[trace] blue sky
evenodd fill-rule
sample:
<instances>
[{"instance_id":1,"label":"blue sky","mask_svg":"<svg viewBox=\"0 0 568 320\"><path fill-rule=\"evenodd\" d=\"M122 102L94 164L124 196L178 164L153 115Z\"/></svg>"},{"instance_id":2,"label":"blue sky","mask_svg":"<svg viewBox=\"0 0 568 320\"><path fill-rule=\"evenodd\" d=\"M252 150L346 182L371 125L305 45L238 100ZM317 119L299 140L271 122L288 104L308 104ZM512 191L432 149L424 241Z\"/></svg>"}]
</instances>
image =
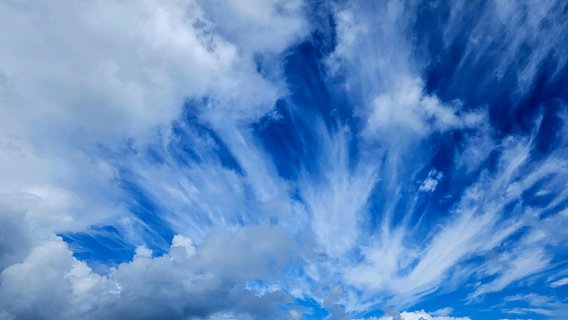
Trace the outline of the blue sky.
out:
<instances>
[{"instance_id":1,"label":"blue sky","mask_svg":"<svg viewBox=\"0 0 568 320\"><path fill-rule=\"evenodd\" d=\"M47 1L0 1L0 194L0 319L343 319L393 320L568 319L568 5L563 1L277 1L196 0L100 2Z\"/></svg>"}]
</instances>

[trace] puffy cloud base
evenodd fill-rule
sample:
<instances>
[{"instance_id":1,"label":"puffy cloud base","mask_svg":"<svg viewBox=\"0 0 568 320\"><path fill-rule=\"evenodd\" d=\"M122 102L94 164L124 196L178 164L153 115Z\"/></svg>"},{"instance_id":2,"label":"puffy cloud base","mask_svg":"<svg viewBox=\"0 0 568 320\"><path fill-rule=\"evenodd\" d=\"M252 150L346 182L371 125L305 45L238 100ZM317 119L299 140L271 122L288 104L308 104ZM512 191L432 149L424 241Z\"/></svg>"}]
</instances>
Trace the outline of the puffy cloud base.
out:
<instances>
[{"instance_id":1,"label":"puffy cloud base","mask_svg":"<svg viewBox=\"0 0 568 320\"><path fill-rule=\"evenodd\" d=\"M122 319L126 317L130 319L194 319L219 318L220 314L231 315L240 319L247 318L292 317L294 309L283 311L280 307L291 302L295 299L279 287L280 280L286 278L286 274L294 270L294 261L301 258L299 251L300 245L279 228L260 226L244 228L235 233L227 232L213 232L199 248L195 247L190 238L179 235L174 236L169 252L153 258L152 251L145 247L139 247L132 261L120 264L105 275L95 274L85 263L74 258L66 243L59 236L40 242L21 263L12 264L0 273L0 308L3 319Z\"/></svg>"}]
</instances>

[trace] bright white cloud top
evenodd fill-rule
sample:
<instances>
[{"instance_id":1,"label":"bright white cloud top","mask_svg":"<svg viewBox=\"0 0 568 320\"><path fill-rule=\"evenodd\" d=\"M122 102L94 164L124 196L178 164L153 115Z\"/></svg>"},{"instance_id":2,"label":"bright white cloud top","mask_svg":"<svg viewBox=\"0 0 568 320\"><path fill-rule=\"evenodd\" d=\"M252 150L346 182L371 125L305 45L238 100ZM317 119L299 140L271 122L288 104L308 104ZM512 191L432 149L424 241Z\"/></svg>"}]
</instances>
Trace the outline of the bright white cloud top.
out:
<instances>
[{"instance_id":1,"label":"bright white cloud top","mask_svg":"<svg viewBox=\"0 0 568 320\"><path fill-rule=\"evenodd\" d=\"M568 109L568 5L562 1L509 2L505 1L272 1L3 1L0 9L0 319L373 319L388 320L565 319L568 315Z\"/></svg>"}]
</instances>

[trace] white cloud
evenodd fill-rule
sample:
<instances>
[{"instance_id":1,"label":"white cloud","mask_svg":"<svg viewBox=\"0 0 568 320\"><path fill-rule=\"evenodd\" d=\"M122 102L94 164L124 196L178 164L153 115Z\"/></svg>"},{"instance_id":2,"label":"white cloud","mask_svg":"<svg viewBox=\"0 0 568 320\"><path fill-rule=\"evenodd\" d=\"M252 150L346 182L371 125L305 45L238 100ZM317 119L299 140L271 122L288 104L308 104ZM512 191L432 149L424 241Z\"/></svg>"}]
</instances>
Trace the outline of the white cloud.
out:
<instances>
[{"instance_id":1,"label":"white cloud","mask_svg":"<svg viewBox=\"0 0 568 320\"><path fill-rule=\"evenodd\" d=\"M503 310L505 314L517 314L522 315L533 314L537 314L547 316L553 316L555 315L554 311L548 310L549 309L531 308L513 308L509 309Z\"/></svg>"},{"instance_id":2,"label":"white cloud","mask_svg":"<svg viewBox=\"0 0 568 320\"><path fill-rule=\"evenodd\" d=\"M366 122L365 133L371 139L381 139L382 143L395 145L399 143L423 137L434 131L445 131L451 129L479 126L484 120L484 114L476 112L463 112L458 115L459 101L449 105L442 102L434 95L425 92L424 84L420 76L420 67L413 57L410 40L403 36L409 22L411 10L405 10L404 4L399 1L389 1L381 5L375 5L354 1L339 6L336 12L338 39L338 43L335 50L327 61L327 66L332 75L340 75L345 77L344 88L349 94L356 105L355 113L363 115Z\"/></svg>"},{"instance_id":3,"label":"white cloud","mask_svg":"<svg viewBox=\"0 0 568 320\"><path fill-rule=\"evenodd\" d=\"M423 85L419 79L412 79L402 76L394 80L395 84L386 93L382 93L373 98L371 105L371 113L368 119L367 126L367 135L377 135L384 131L408 130L412 133L414 133L421 137L425 136L433 131L441 131L466 127L472 127L478 125L483 121L484 117L483 113L467 113L460 116L457 115L457 107L444 105L437 97L430 95L424 93Z\"/></svg>"},{"instance_id":4,"label":"white cloud","mask_svg":"<svg viewBox=\"0 0 568 320\"><path fill-rule=\"evenodd\" d=\"M355 246L360 226L361 216L377 178L374 165L369 165L363 162L354 168L350 168L348 152L349 134L342 129L333 135L329 135L322 125L317 130L323 146L322 155L319 160L320 168L324 173L322 177L314 176L305 171L299 182L300 191L307 209L311 217L313 233L324 252L332 257L340 257Z\"/></svg>"},{"instance_id":5,"label":"white cloud","mask_svg":"<svg viewBox=\"0 0 568 320\"><path fill-rule=\"evenodd\" d=\"M469 298L478 297L490 292L496 292L531 275L536 274L550 266L550 252L544 248L553 242L544 235L554 232L557 219L564 220L566 215L560 213L536 223L532 223L532 211L505 219L501 218L507 204L521 199L522 194L543 178L555 174L560 178L566 175L562 167L556 164L557 159L553 155L539 163L533 163L529 156L531 142L527 139L510 139L501 146L501 156L498 163L499 170L492 174L481 175L479 181L468 188L442 225L431 231L429 241L421 245L412 245L412 226L404 226L390 230L389 238L382 236L379 240L362 247L362 253L365 258L363 262L346 266L344 274L346 282L367 293L372 297L374 292L392 296L389 305L405 305L443 287L453 272L459 273L461 268L460 263L469 257L483 257L487 260L476 270L476 276L483 280L490 276L493 280L479 284ZM513 244L504 241L526 225L532 229ZM555 185L554 178L548 184ZM494 250L502 251L496 254Z\"/></svg>"},{"instance_id":6,"label":"white cloud","mask_svg":"<svg viewBox=\"0 0 568 320\"><path fill-rule=\"evenodd\" d=\"M278 2L233 3L232 7L241 9L231 13L231 19L226 18L229 11L222 6L209 8L210 3L199 4L191 0L166 3L154 1L111 3L100 1L70 5L57 1L39 5L32 2L25 4L3 3L2 29L15 31L0 35L0 44L5 48L0 64L4 82L2 97L1 122L5 133L21 133L22 129L31 130L36 134L82 134L99 139L103 137L115 139L117 134L139 135L155 125L167 124L180 114L181 106L186 98L210 95L225 103L231 102L236 112L272 102L282 88L262 78L256 71L252 60L253 54L267 52L278 53L303 35L305 28L299 4L292 2L278 9ZM282 37L269 36L268 24L278 29ZM200 5L207 5L205 12ZM261 38L258 33L267 33Z\"/></svg>"},{"instance_id":7,"label":"white cloud","mask_svg":"<svg viewBox=\"0 0 568 320\"><path fill-rule=\"evenodd\" d=\"M202 18L198 8L190 2L163 4L148 2L112 4L102 2L68 5L58 2L51 2L42 6L3 3L3 29L11 28L19 32L4 33L0 41L7 50L0 67L7 78L7 101L3 101L3 127L13 133L18 131L17 124L24 123L42 130L61 130L63 124L75 126L67 129L68 134L81 129L97 137L139 133L151 126L165 123L177 116L184 97L191 93L204 94L216 72L226 72L236 57L234 47L217 37L210 40L192 26L195 20ZM211 50L206 47L209 40Z\"/></svg>"},{"instance_id":8,"label":"white cloud","mask_svg":"<svg viewBox=\"0 0 568 320\"><path fill-rule=\"evenodd\" d=\"M465 51L457 72L470 72L468 62L487 61L487 55L491 56L492 70L492 77L481 78L476 87L483 88L489 85L496 79L501 80L510 72L514 72L517 76L517 85L516 90L510 90L511 97L516 102L520 101L531 89L537 79L541 62L554 51L554 57L558 63L558 68L554 75L566 64L566 46L560 45L566 38L564 31L567 27L566 19L558 8L561 2L553 1L518 3L508 3L500 1L489 1L484 8L480 8L472 29L465 42ZM444 27L443 31L444 46L449 47L455 41L463 37L460 26L470 14L467 1L458 1L452 5L448 23ZM517 59L520 53L525 55L523 60ZM528 47L532 49L528 52L524 50Z\"/></svg>"},{"instance_id":9,"label":"white cloud","mask_svg":"<svg viewBox=\"0 0 568 320\"><path fill-rule=\"evenodd\" d=\"M507 267L500 271L503 272L494 280L478 287L470 296L471 299L481 295L492 292L498 292L514 281L521 279L544 269L550 262L544 251L540 248L531 250L524 248L521 250L527 250L520 253L516 253L513 255L507 255L502 259L507 262Z\"/></svg>"},{"instance_id":10,"label":"white cloud","mask_svg":"<svg viewBox=\"0 0 568 320\"><path fill-rule=\"evenodd\" d=\"M437 316L424 311L425 310L419 310L421 311L402 312L399 319L404 320L472 320L468 317L453 317L446 315L441 315ZM378 319L379 320L395 320L397 319L391 316L386 316Z\"/></svg>"},{"instance_id":11,"label":"white cloud","mask_svg":"<svg viewBox=\"0 0 568 320\"><path fill-rule=\"evenodd\" d=\"M249 54L255 51L264 52L280 52L287 49L289 45L297 40L298 35L304 35L309 27L304 16L304 10L305 4L300 0L284 1L273 0L265 1L257 1L253 0L241 1L235 0L223 1L216 0L212 1L197 1L206 13L215 23L216 29L230 41L238 44L239 49Z\"/></svg>"},{"instance_id":12,"label":"white cloud","mask_svg":"<svg viewBox=\"0 0 568 320\"><path fill-rule=\"evenodd\" d=\"M223 126L237 119L257 117L270 108L276 98L286 90L277 73L268 79L258 73L254 64L254 55L265 53L275 55L303 37L307 31L300 3L291 2L285 5L273 2L232 3L238 10L226 20L227 10L222 6L216 8L191 0L166 3L150 1L128 1L117 4L103 1L69 4L58 1L41 4L32 1L23 3L3 2L0 6L0 28L13 31L0 34L0 45L5 49L0 60L0 165L3 177L0 187L0 196L12 205L23 206L27 217L46 235L53 231L79 230L126 213L119 199L121 193L115 180L117 175L116 160L108 162L100 148L116 151L130 138L138 148L153 139L157 126L166 133L170 122L179 116L186 98L210 97L215 110L203 109L212 119L217 112L224 114ZM279 69L279 60L273 59L263 65L267 72ZM269 36L268 24L277 27L280 37ZM249 33L233 33L238 28ZM250 6L261 11L251 13Z\"/></svg>"},{"instance_id":13,"label":"white cloud","mask_svg":"<svg viewBox=\"0 0 568 320\"><path fill-rule=\"evenodd\" d=\"M432 315L435 316L448 316L455 310L451 307L445 307L432 312Z\"/></svg>"},{"instance_id":14,"label":"white cloud","mask_svg":"<svg viewBox=\"0 0 568 320\"><path fill-rule=\"evenodd\" d=\"M422 185L419 187L419 191L429 192L433 192L437 187L438 184L443 177L443 173L438 171L434 169L432 169L428 174L427 178L423 181Z\"/></svg>"},{"instance_id":15,"label":"white cloud","mask_svg":"<svg viewBox=\"0 0 568 320\"><path fill-rule=\"evenodd\" d=\"M503 299L507 302L515 302L518 304L525 304L521 307L508 308L503 310L505 313L512 314L539 314L547 316L557 315L556 314L563 306L555 297L551 297L539 295L532 293L529 294L508 296Z\"/></svg>"},{"instance_id":16,"label":"white cloud","mask_svg":"<svg viewBox=\"0 0 568 320\"><path fill-rule=\"evenodd\" d=\"M490 274L497 277L477 290L479 294L498 291L550 266L550 252L544 249L544 242L535 238L543 227L531 224L536 230L514 245L504 241L525 226L532 213L511 214L506 206L522 200L522 195L544 177L566 177L565 162L560 155L553 154L535 164L531 158L532 138L509 137L501 143L496 141L487 116L483 111L463 112L459 101L443 102L431 93L427 93L420 76L421 67L404 35L412 18L407 17L412 11L396 0L376 6L362 2L349 2L336 6L338 45L327 61L327 70L341 81L342 87L355 106L354 114L363 120L366 151L373 155L374 181L360 185L385 186L380 199L384 204L382 211L371 213L382 218L371 238L346 241L357 244L364 259L359 263L345 262L335 269L348 283L363 292L359 304L364 305L365 297L393 297L389 301L394 304L410 304L432 292L447 286L452 275L463 282L473 271L460 263L472 257L488 258L485 266L477 270L476 276L483 279ZM468 128L459 152L455 156L456 172L430 173L417 191L434 191L441 179L477 170L491 154L498 155L498 167L493 173L485 170L448 212L440 213L443 217L432 230L423 231L429 235L419 243L412 242L420 228L408 223L419 195L410 198L406 207L398 202L403 195L404 175L412 176L424 169L421 165L432 159L420 159L419 140L433 133ZM356 239L350 234L367 232L360 229L353 233L348 215L339 215L325 207L333 202L319 196L317 202L327 214L315 231L328 230L334 235L338 233L333 227L326 227L328 221L345 225L347 232L338 239ZM324 194L333 195L332 188L338 188L339 183L325 183ZM552 180L549 185L560 199L567 199ZM506 251L498 258L490 258L496 248ZM462 14L469 14L459 4L451 9ZM395 214L395 209L401 206L409 211ZM510 274L504 269L504 260L512 269ZM446 32L456 37L457 27ZM342 170L337 166L331 171L338 175ZM346 176L356 177L359 173L355 170ZM332 198L347 204L339 195ZM393 220L402 220L398 226L393 226ZM327 270L321 267L319 277ZM365 194L356 189L353 194Z\"/></svg>"},{"instance_id":17,"label":"white cloud","mask_svg":"<svg viewBox=\"0 0 568 320\"><path fill-rule=\"evenodd\" d=\"M558 287L563 286L567 284L568 284L568 277L564 278L562 278L552 282L550 284L551 287Z\"/></svg>"}]
</instances>

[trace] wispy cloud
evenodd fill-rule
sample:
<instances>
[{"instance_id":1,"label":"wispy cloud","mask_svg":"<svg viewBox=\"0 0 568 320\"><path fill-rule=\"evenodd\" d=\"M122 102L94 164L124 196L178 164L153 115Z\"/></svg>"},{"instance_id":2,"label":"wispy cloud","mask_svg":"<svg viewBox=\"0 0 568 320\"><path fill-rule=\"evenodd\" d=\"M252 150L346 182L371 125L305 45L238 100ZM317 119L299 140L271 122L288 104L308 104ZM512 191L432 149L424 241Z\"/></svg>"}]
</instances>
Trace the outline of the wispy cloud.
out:
<instances>
[{"instance_id":1,"label":"wispy cloud","mask_svg":"<svg viewBox=\"0 0 568 320\"><path fill-rule=\"evenodd\" d=\"M568 278L562 278L550 283L551 288L552 287L558 287L563 286L567 284L568 284Z\"/></svg>"}]
</instances>

